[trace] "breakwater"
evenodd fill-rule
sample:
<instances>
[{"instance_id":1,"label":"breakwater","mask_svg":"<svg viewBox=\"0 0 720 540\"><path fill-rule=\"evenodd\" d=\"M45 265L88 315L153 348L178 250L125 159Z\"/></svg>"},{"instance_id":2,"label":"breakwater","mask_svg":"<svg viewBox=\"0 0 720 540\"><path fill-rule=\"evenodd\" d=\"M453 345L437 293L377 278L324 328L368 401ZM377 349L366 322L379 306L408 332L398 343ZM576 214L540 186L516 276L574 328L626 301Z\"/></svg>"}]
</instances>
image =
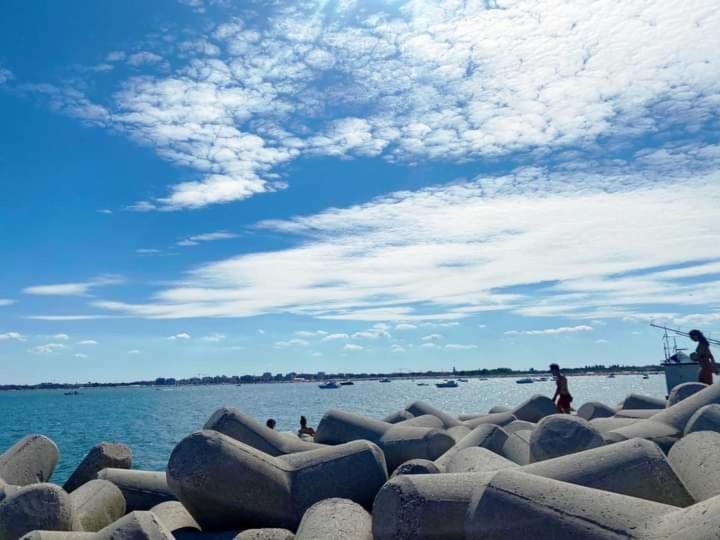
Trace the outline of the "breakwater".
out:
<instances>
[{"instance_id":1,"label":"breakwater","mask_svg":"<svg viewBox=\"0 0 720 540\"><path fill-rule=\"evenodd\" d=\"M131 447L119 442L98 444L90 450L63 487L50 482L59 456L56 443L41 434L23 437L0 457L0 540L35 539L188 538L253 538L414 539L557 538L618 539L685 538L703 540L720 536L720 385L687 384L677 388L666 400L631 393L619 403L586 402L572 415L557 415L550 398L537 393L518 403L455 416L431 403L418 399L377 419L333 408L324 414L312 439L269 429L256 418L235 407L219 408L174 447L162 472L134 469Z\"/></svg>"}]
</instances>

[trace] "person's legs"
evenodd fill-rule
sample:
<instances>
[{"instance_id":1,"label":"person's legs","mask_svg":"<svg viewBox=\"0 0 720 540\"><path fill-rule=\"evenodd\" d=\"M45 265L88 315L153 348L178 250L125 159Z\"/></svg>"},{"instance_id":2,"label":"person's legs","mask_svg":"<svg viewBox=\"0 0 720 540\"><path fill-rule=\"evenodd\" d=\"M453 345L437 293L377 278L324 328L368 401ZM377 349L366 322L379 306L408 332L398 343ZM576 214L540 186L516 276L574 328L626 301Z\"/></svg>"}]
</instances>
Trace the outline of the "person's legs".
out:
<instances>
[{"instance_id":1,"label":"person's legs","mask_svg":"<svg viewBox=\"0 0 720 540\"><path fill-rule=\"evenodd\" d=\"M707 368L701 368L699 372L699 382L710 385L713 384L713 374L711 369Z\"/></svg>"}]
</instances>

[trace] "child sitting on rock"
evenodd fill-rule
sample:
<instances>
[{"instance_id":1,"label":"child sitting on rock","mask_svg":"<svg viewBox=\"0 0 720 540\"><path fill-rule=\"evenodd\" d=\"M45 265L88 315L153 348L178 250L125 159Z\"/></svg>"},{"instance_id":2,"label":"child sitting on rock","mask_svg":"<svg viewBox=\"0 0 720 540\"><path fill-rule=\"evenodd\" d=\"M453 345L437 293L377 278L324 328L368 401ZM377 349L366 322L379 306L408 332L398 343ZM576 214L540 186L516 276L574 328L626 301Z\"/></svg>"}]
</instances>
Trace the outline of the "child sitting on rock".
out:
<instances>
[{"instance_id":1,"label":"child sitting on rock","mask_svg":"<svg viewBox=\"0 0 720 540\"><path fill-rule=\"evenodd\" d=\"M300 416L300 428L298 434L301 438L305 435L307 436L314 437L316 431L311 427L307 427L307 420L305 416Z\"/></svg>"},{"instance_id":2,"label":"child sitting on rock","mask_svg":"<svg viewBox=\"0 0 720 540\"><path fill-rule=\"evenodd\" d=\"M555 402L558 412L568 414L572 411L571 404L573 398L568 389L567 378L561 374L558 364L553 363L549 366L550 370L556 381L556 391L553 397L553 402Z\"/></svg>"}]
</instances>

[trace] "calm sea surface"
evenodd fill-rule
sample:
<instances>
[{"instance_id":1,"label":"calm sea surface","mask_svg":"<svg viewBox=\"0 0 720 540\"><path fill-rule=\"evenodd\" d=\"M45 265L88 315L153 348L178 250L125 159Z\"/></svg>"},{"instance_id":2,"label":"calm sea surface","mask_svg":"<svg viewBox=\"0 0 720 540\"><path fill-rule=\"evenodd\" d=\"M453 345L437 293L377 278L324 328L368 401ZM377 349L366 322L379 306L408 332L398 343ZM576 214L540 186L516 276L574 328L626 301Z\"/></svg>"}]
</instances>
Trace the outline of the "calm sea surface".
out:
<instances>
[{"instance_id":1,"label":"calm sea surface","mask_svg":"<svg viewBox=\"0 0 720 540\"><path fill-rule=\"evenodd\" d=\"M172 449L183 437L201 427L214 410L224 405L236 407L264 422L270 416L277 420L279 430L296 430L300 414L308 416L309 424L315 427L327 409L337 408L380 419L415 400L422 399L452 414L485 412L494 405L517 405L532 394L541 393L552 396L554 385L552 381L521 385L510 379L471 380L457 388L437 389L429 379L430 386L420 387L413 381L395 381L384 384L375 381L361 382L334 390L322 390L312 383L203 386L160 389L150 388L84 389L76 396L65 396L62 391L0 392L0 452L28 433L41 433L53 439L60 448L61 458L52 481L63 483L89 449L100 441L122 442L130 446L134 453L134 468L163 471ZM664 375L652 375L645 381L638 375L619 375L612 380L605 377L569 377L570 387L576 408L586 401L595 400L614 405L633 392L659 397L666 396Z\"/></svg>"}]
</instances>

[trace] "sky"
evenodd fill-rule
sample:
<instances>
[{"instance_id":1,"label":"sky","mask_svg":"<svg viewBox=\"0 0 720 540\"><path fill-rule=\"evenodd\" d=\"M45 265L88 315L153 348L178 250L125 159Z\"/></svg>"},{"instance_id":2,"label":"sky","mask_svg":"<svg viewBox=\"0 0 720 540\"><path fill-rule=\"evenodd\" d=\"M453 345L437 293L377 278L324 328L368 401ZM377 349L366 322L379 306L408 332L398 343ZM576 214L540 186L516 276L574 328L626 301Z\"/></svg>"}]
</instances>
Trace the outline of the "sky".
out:
<instances>
[{"instance_id":1,"label":"sky","mask_svg":"<svg viewBox=\"0 0 720 540\"><path fill-rule=\"evenodd\" d=\"M661 334L649 322L720 336L720 7L714 1L517 0L233 2L229 0L10 1L0 12L0 383L111 381L266 372L355 372L535 367L657 363L662 360Z\"/></svg>"}]
</instances>

